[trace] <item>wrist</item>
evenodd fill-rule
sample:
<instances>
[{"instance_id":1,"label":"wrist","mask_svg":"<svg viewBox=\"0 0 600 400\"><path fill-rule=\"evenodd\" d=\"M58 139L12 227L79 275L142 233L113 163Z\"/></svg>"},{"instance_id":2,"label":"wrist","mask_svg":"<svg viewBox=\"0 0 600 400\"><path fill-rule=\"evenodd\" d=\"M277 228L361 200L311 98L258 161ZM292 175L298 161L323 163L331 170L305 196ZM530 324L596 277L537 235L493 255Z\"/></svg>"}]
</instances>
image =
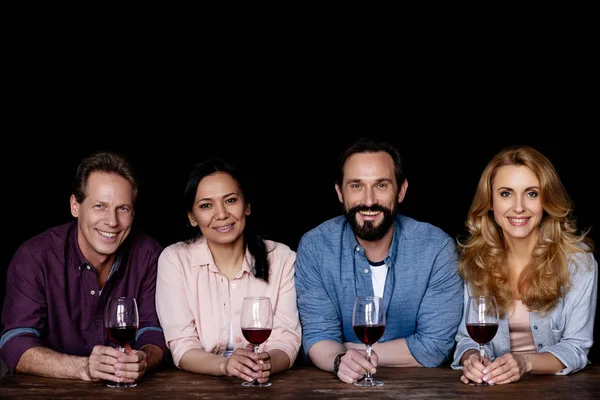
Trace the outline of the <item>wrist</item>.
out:
<instances>
[{"instance_id":1,"label":"wrist","mask_svg":"<svg viewBox=\"0 0 600 400\"><path fill-rule=\"evenodd\" d=\"M339 371L339 367L341 363L341 359L346 353L347 352L343 352L336 355L336 356L333 363L333 372L336 377Z\"/></svg>"},{"instance_id":2,"label":"wrist","mask_svg":"<svg viewBox=\"0 0 600 400\"><path fill-rule=\"evenodd\" d=\"M219 367L220 372L222 376L227 376L229 375L227 371L228 364L230 360L231 359L223 356L223 359L220 364Z\"/></svg>"}]
</instances>

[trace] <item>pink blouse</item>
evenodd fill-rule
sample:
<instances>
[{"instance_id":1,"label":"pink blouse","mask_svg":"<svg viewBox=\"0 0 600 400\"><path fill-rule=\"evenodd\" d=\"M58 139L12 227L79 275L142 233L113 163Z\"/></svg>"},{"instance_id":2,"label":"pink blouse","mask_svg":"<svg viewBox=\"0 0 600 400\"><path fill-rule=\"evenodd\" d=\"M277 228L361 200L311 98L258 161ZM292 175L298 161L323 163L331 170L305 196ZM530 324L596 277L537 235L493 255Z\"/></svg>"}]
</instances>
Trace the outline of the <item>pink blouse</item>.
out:
<instances>
[{"instance_id":1,"label":"pink blouse","mask_svg":"<svg viewBox=\"0 0 600 400\"><path fill-rule=\"evenodd\" d=\"M519 353L523 354L528 353L535 353L536 349L530 325L529 315L529 311L521 300L513 300L512 308L508 318L511 353Z\"/></svg>"},{"instance_id":2,"label":"pink blouse","mask_svg":"<svg viewBox=\"0 0 600 400\"><path fill-rule=\"evenodd\" d=\"M165 248L158 260L158 273L156 291L156 308L167 344L172 354L174 363L178 368L182 357L189 349L199 349L221 355L227 350L232 328L234 349L247 347L248 343L242 334L240 326L240 314L243 298L247 296L266 296L270 298L274 314L273 330L268 340L260 346L262 351L280 349L288 355L291 367L295 361L301 342L301 330L297 308L294 278L294 265L296 253L284 244L267 240L266 243L270 265L269 284L257 279L251 272L250 264L251 255L247 252L240 272L230 281L221 273L215 264L205 238L202 237L192 244L179 242Z\"/></svg>"}]
</instances>

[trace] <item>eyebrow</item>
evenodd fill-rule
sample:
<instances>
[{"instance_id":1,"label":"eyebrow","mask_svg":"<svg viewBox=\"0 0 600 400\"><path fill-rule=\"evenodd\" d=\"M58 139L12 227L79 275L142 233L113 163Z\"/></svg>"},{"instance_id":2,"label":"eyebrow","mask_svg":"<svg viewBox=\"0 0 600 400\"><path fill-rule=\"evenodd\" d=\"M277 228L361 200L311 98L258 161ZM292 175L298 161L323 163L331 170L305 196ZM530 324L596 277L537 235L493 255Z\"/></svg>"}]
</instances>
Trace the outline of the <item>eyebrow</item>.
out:
<instances>
[{"instance_id":1,"label":"eyebrow","mask_svg":"<svg viewBox=\"0 0 600 400\"><path fill-rule=\"evenodd\" d=\"M514 191L514 189L509 187L502 186L497 189L497 191L504 190L510 191ZM532 186L530 187L526 187L524 191L536 190L540 190L541 189L537 186Z\"/></svg>"},{"instance_id":2,"label":"eyebrow","mask_svg":"<svg viewBox=\"0 0 600 400\"><path fill-rule=\"evenodd\" d=\"M375 180L375 183L388 182L392 183L393 181L392 179L388 178L380 178ZM347 181L348 184L351 183L363 182L365 180L361 179L351 179Z\"/></svg>"}]
</instances>

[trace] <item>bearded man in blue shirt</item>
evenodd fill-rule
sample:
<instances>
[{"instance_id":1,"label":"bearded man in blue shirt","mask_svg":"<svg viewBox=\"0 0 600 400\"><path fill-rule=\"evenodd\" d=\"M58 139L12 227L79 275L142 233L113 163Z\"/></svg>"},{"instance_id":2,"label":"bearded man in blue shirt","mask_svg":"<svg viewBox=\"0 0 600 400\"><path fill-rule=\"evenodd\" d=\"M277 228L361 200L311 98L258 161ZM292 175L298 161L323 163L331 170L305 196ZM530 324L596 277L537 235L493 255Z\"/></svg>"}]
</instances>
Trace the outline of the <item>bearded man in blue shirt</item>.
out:
<instances>
[{"instance_id":1,"label":"bearded man in blue shirt","mask_svg":"<svg viewBox=\"0 0 600 400\"><path fill-rule=\"evenodd\" d=\"M376 373L376 366L415 367L437 367L449 359L454 343L454 338L462 316L463 300L463 282L458 273L458 261L455 242L450 236L438 228L397 213L398 204L402 202L407 192L408 183L404 175L402 158L397 149L389 144L369 139L359 139L341 154L335 189L346 214L327 221L303 235L298 247L295 269L298 305L303 334L303 347L313 364L323 370L333 372L342 382L357 382L368 372ZM371 362L367 361L365 347L355 336L352 326L353 305L356 296L382 296L387 320L385 331L379 342L372 346Z\"/></svg>"}]
</instances>

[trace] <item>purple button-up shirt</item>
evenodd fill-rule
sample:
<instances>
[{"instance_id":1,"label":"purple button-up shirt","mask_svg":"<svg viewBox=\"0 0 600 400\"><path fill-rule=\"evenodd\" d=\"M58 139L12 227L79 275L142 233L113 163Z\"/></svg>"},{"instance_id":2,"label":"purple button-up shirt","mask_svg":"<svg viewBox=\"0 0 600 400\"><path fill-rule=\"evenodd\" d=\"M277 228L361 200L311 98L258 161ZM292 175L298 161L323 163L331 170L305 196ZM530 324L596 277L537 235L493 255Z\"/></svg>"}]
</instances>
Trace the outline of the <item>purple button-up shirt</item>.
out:
<instances>
[{"instance_id":1,"label":"purple button-up shirt","mask_svg":"<svg viewBox=\"0 0 600 400\"><path fill-rule=\"evenodd\" d=\"M136 297L139 311L139 328L133 348L137 349L146 344L156 345L163 350L163 360L168 352L155 308L155 290L158 258L162 249L159 243L148 235L133 231L119 248L116 261L102 290L97 283L97 275L93 267L87 263L77 243L77 220L48 230L23 243L15 254L8 269L6 295L2 315L3 330L0 339L0 354L9 368L10 372L14 371L23 353L31 347L43 346L61 353L80 356L89 356L95 345L115 346L104 332L103 311L109 297Z\"/></svg>"}]
</instances>

